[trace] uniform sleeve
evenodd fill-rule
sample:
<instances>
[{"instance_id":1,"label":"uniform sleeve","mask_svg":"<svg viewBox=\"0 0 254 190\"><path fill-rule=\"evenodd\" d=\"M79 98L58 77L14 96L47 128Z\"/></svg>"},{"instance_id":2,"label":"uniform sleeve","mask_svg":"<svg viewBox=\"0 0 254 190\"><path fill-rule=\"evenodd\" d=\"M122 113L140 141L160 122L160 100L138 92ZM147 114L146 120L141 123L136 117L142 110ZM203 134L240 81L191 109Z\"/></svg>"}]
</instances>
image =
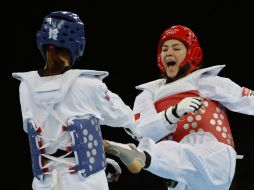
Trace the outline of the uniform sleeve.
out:
<instances>
[{"instance_id":1,"label":"uniform sleeve","mask_svg":"<svg viewBox=\"0 0 254 190\"><path fill-rule=\"evenodd\" d=\"M29 94L28 88L26 84L22 81L19 88L19 94L21 109L22 116L23 122L23 128L26 133L27 131L26 125L27 126L26 122L28 118L31 118L31 113L29 112L29 108L27 104L27 97L28 99L30 95Z\"/></svg>"},{"instance_id":2,"label":"uniform sleeve","mask_svg":"<svg viewBox=\"0 0 254 190\"><path fill-rule=\"evenodd\" d=\"M248 88L242 87L235 83L231 80L230 79L217 76L210 76L206 77L202 77L199 79L198 86L200 94L202 97L206 97L219 102L227 108L232 111L244 114L253 115L254 115L254 95L253 91L249 90Z\"/></svg>"},{"instance_id":3,"label":"uniform sleeve","mask_svg":"<svg viewBox=\"0 0 254 190\"><path fill-rule=\"evenodd\" d=\"M105 84L101 81L97 86L96 91L92 96L93 99L97 108L100 112L103 119L102 124L114 127L118 127L131 128L134 124L134 120L133 113L129 106L126 105L118 95L110 91Z\"/></svg>"},{"instance_id":4,"label":"uniform sleeve","mask_svg":"<svg viewBox=\"0 0 254 190\"><path fill-rule=\"evenodd\" d=\"M169 124L166 120L164 111L157 113L157 111L154 105L153 96L152 92L148 91L149 90L144 90L143 92L136 97L133 110L135 115L135 124L141 136L145 137L149 137L155 141L156 142L170 133L175 131L176 127L175 123L170 125Z\"/></svg>"}]
</instances>

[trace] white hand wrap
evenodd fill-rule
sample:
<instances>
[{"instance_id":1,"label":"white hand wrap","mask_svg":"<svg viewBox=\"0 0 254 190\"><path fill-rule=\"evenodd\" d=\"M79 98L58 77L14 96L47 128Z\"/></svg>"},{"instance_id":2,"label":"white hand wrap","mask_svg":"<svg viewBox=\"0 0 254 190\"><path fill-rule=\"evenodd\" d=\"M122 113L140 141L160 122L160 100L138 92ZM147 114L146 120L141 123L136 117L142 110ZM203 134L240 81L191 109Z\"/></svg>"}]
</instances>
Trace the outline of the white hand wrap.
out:
<instances>
[{"instance_id":1,"label":"white hand wrap","mask_svg":"<svg viewBox=\"0 0 254 190\"><path fill-rule=\"evenodd\" d=\"M202 98L200 97L187 97L182 100L177 104L176 104L175 108L176 113L179 118L186 114L191 112L196 111L201 107L202 103ZM172 112L173 114L175 113L173 112Z\"/></svg>"},{"instance_id":2,"label":"white hand wrap","mask_svg":"<svg viewBox=\"0 0 254 190\"><path fill-rule=\"evenodd\" d=\"M115 173L117 173L121 174L122 172L121 168L118 163L114 160L110 158L106 158L106 164L108 165L109 164L115 169Z\"/></svg>"},{"instance_id":3,"label":"white hand wrap","mask_svg":"<svg viewBox=\"0 0 254 190\"><path fill-rule=\"evenodd\" d=\"M179 118L175 116L174 115L172 112L172 111L174 107L169 107L169 108L165 110L165 117L168 122L170 125L173 124L177 123L179 119Z\"/></svg>"},{"instance_id":4,"label":"white hand wrap","mask_svg":"<svg viewBox=\"0 0 254 190\"><path fill-rule=\"evenodd\" d=\"M166 111L165 109L165 117L169 124L174 124L178 122L179 118L180 118L184 115L191 112L196 111L201 107L202 103L202 98L200 97L187 97L182 100L173 107L169 107Z\"/></svg>"}]
</instances>

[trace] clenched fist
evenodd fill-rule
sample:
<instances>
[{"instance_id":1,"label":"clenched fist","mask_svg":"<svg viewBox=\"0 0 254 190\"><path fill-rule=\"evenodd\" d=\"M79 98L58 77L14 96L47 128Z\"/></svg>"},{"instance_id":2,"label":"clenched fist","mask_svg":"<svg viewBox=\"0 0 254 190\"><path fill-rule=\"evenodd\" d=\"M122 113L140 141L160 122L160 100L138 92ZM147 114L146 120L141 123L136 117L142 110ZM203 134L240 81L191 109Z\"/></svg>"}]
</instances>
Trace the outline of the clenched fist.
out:
<instances>
[{"instance_id":1,"label":"clenched fist","mask_svg":"<svg viewBox=\"0 0 254 190\"><path fill-rule=\"evenodd\" d=\"M186 114L191 112L196 111L201 107L202 103L202 98L200 97L187 97L182 100L177 104L175 106L172 111L173 115L175 110L176 115L175 116L180 118L181 117Z\"/></svg>"}]
</instances>

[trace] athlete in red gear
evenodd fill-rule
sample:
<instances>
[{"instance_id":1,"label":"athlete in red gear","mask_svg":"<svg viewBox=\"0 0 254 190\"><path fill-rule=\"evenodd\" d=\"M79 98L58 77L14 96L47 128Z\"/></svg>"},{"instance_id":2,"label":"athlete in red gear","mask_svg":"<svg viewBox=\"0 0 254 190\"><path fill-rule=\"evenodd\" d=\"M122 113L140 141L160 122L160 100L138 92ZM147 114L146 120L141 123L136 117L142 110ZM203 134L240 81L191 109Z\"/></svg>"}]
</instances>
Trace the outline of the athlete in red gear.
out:
<instances>
[{"instance_id":1,"label":"athlete in red gear","mask_svg":"<svg viewBox=\"0 0 254 190\"><path fill-rule=\"evenodd\" d=\"M252 91L236 84L229 79L217 75L226 65L221 65L200 69L200 65L202 61L202 49L200 48L198 40L193 31L184 26L177 25L169 28L162 35L158 47L158 65L164 77L165 78L159 79L139 86L136 88L143 91L136 98L134 105L134 111L136 122L136 127L143 138L139 139L140 141L138 148L132 144L124 144L108 141L104 143L106 152L110 153L119 157L132 173L137 173L143 168L161 177L173 180L169 189L182 190L224 190L229 189L231 183L234 175L237 155L234 149L234 143L225 109L226 108L232 111L250 115L254 115L254 95Z\"/></svg>"}]
</instances>

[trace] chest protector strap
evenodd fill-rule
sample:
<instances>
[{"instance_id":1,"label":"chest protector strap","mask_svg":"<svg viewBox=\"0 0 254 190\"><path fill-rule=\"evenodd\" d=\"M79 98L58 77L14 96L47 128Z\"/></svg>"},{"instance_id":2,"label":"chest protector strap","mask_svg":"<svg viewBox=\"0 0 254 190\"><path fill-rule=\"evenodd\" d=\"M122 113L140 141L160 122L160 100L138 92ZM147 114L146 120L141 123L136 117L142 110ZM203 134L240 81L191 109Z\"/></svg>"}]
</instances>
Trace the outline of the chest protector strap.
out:
<instances>
[{"instance_id":1,"label":"chest protector strap","mask_svg":"<svg viewBox=\"0 0 254 190\"><path fill-rule=\"evenodd\" d=\"M33 175L38 179L41 180L43 180L43 175L46 171L47 173L47 168L43 168L44 161L41 155L45 153L45 149L41 149L40 147L42 147L42 143L39 137L39 131L36 127L32 120L28 120L27 123L27 129L29 141L30 149L32 164Z\"/></svg>"}]
</instances>

